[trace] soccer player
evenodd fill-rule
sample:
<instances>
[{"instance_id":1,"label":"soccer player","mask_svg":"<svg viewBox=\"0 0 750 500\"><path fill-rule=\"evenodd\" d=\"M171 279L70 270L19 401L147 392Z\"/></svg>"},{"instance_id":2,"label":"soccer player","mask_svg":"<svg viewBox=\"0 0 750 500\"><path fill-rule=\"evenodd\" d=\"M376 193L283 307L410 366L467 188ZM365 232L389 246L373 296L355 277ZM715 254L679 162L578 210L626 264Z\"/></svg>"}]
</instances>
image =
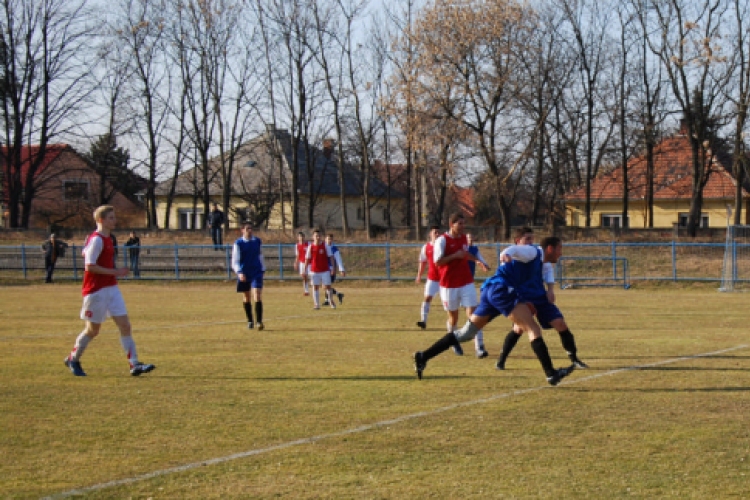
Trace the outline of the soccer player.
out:
<instances>
[{"instance_id":1,"label":"soccer player","mask_svg":"<svg viewBox=\"0 0 750 500\"><path fill-rule=\"evenodd\" d=\"M254 329L254 322L252 308L252 301L255 306L255 315L259 331L264 330L262 297L263 279L265 268L264 259L262 251L262 241L253 235L253 227L251 222L244 222L242 226L242 236L235 241L232 250L232 267L238 278L236 289L238 293L243 293L243 305L247 320L249 329Z\"/></svg>"},{"instance_id":2,"label":"soccer player","mask_svg":"<svg viewBox=\"0 0 750 500\"><path fill-rule=\"evenodd\" d=\"M428 269L424 292L424 298L421 305L420 316L420 321L416 322L418 327L425 329L427 324L427 319L433 297L439 293L440 289L440 275L438 269L435 265L433 257L434 253L434 244L439 235L440 227L436 226L431 226L429 235L430 240L424 244L420 252L418 272L416 278L416 283L420 283L425 267Z\"/></svg>"},{"instance_id":3,"label":"soccer player","mask_svg":"<svg viewBox=\"0 0 750 500\"><path fill-rule=\"evenodd\" d=\"M522 331L528 334L532 348L540 362L550 385L556 385L575 369L575 365L565 368L555 369L541 334L541 328L535 320L527 303L547 294L543 286L538 286L537 274L541 274L543 256L542 249L528 245L514 245L502 251L501 264L494 275L482 284L480 303L465 325L460 330L449 333L425 351L419 351L414 354L415 370L420 380L428 361L459 342L465 342L475 337L476 333L500 314L510 318ZM555 255L550 255L547 259L551 262L555 261Z\"/></svg>"},{"instance_id":4,"label":"soccer player","mask_svg":"<svg viewBox=\"0 0 750 500\"><path fill-rule=\"evenodd\" d=\"M589 366L578 358L576 342L566 323L562 314L555 304L554 285L554 265L562 254L562 242L560 238L552 236L542 240L541 247L544 253L544 259L542 275L538 279L543 280L547 293L543 296L539 296L537 300L531 303L538 319L541 328L546 329L554 328L558 332L562 345L571 361L577 368L585 369ZM504 370L507 358L523 332L515 324L505 339L501 354L496 364L497 369ZM533 245L533 233L529 232L517 237L518 244Z\"/></svg>"},{"instance_id":5,"label":"soccer player","mask_svg":"<svg viewBox=\"0 0 750 500\"><path fill-rule=\"evenodd\" d=\"M303 282L304 295L309 296L308 277L308 269L305 261L309 242L305 240L305 232L299 232L297 236L296 253L296 259L298 270Z\"/></svg>"},{"instance_id":6,"label":"soccer player","mask_svg":"<svg viewBox=\"0 0 750 500\"><path fill-rule=\"evenodd\" d=\"M130 270L126 267L120 268L115 267L114 247L110 234L116 225L115 208L109 205L102 205L93 212L98 229L87 237L83 251L85 268L82 288L83 302L80 316L85 322L85 328L77 338L73 349L63 362L75 376L86 376L80 362L81 357L89 344L100 332L101 325L110 315L119 329L121 344L126 354L132 376L137 376L152 371L156 366L139 362L125 303L117 283L117 278L126 276Z\"/></svg>"},{"instance_id":7,"label":"soccer player","mask_svg":"<svg viewBox=\"0 0 750 500\"><path fill-rule=\"evenodd\" d=\"M449 333L455 330L458 320L458 312L461 305L466 309L467 317L472 314L477 305L477 295L468 261L472 260L478 262L477 258L468 252L468 244L464 231L465 224L463 214L454 212L449 219L450 226L448 231L435 240L433 252L433 260L438 269L440 276L440 294L444 308L448 315L447 328ZM483 344L483 337L480 331L474 340L478 358L483 358L488 356ZM458 355L464 355L460 344L454 344L454 352ZM479 262L480 267L487 271L487 266Z\"/></svg>"},{"instance_id":8,"label":"soccer player","mask_svg":"<svg viewBox=\"0 0 750 500\"><path fill-rule=\"evenodd\" d=\"M474 244L473 234L467 232L466 236L468 245L467 251L471 254L480 262L486 267L486 271L490 271L490 267L485 260L481 254L478 246ZM470 259L468 262L473 278L475 276L476 266L476 262Z\"/></svg>"},{"instance_id":9,"label":"soccer player","mask_svg":"<svg viewBox=\"0 0 750 500\"><path fill-rule=\"evenodd\" d=\"M333 286L336 278L336 268L344 278L346 275L340 251L337 246L333 242L334 237L333 234L327 234L325 240L326 244L330 249L333 256L329 261L329 266L331 277L331 290L332 296L337 296L340 306L343 302L344 293L339 293ZM325 307L330 304L327 298L324 303Z\"/></svg>"},{"instance_id":10,"label":"soccer player","mask_svg":"<svg viewBox=\"0 0 750 500\"><path fill-rule=\"evenodd\" d=\"M335 309L336 307L331 291L331 275L329 265L329 259L333 256L330 249L322 238L320 232L317 228L313 233L313 242L308 246L305 263L309 268L311 275L311 280L313 287L313 292L314 310L320 309L320 303L319 290L321 285L324 286L326 298L329 302L331 308Z\"/></svg>"}]
</instances>

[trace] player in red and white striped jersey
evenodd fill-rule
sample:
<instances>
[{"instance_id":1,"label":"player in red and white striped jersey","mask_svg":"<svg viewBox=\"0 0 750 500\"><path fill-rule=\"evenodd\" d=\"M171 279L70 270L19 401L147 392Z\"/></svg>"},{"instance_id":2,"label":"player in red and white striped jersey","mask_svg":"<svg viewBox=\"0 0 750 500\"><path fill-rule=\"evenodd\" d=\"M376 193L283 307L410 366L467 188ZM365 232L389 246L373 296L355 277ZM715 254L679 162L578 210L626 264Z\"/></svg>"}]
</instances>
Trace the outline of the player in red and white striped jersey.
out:
<instances>
[{"instance_id":1,"label":"player in red and white striped jersey","mask_svg":"<svg viewBox=\"0 0 750 500\"><path fill-rule=\"evenodd\" d=\"M440 276L438 268L436 267L433 259L434 249L434 244L440 233L439 226L432 226L430 230L430 241L423 246L420 253L418 273L415 281L420 284L425 267L428 269L424 292L424 298L421 305L420 316L420 320L416 325L425 330L432 298L440 292Z\"/></svg>"},{"instance_id":2,"label":"player in red and white striped jersey","mask_svg":"<svg viewBox=\"0 0 750 500\"><path fill-rule=\"evenodd\" d=\"M321 237L321 232L317 229L313 233L313 241L308 247L305 261L311 275L311 280L313 287L313 291L314 309L320 309L320 303L319 290L321 285L324 286L326 297L332 309L336 308L331 291L331 277L329 264L329 260L333 255L330 248Z\"/></svg>"},{"instance_id":3,"label":"player in red and white striped jersey","mask_svg":"<svg viewBox=\"0 0 750 500\"><path fill-rule=\"evenodd\" d=\"M296 266L303 281L304 296L309 295L308 280L308 269L306 263L306 259L307 249L309 245L309 241L305 241L305 236L304 232L299 232L297 236L297 243L295 248L296 262Z\"/></svg>"}]
</instances>

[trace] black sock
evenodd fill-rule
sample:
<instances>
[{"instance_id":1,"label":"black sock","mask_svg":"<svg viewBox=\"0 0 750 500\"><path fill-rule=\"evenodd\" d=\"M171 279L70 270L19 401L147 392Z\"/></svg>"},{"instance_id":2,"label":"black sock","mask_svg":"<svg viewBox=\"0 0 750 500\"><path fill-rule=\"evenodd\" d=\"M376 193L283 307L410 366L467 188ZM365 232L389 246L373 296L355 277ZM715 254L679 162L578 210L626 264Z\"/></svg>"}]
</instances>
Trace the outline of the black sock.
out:
<instances>
[{"instance_id":1,"label":"black sock","mask_svg":"<svg viewBox=\"0 0 750 500\"><path fill-rule=\"evenodd\" d=\"M450 348L454 345L460 345L454 334L451 332L448 333L423 352L423 359L426 361L435 357Z\"/></svg>"},{"instance_id":2,"label":"black sock","mask_svg":"<svg viewBox=\"0 0 750 500\"><path fill-rule=\"evenodd\" d=\"M568 328L562 332L558 332L560 337L561 342L563 347L571 358L575 358L577 354L577 350L575 340L573 335Z\"/></svg>"},{"instance_id":3,"label":"black sock","mask_svg":"<svg viewBox=\"0 0 750 500\"><path fill-rule=\"evenodd\" d=\"M516 333L515 331L511 330L507 335L505 339L499 361L504 363L511 352L516 345L521 336Z\"/></svg>"},{"instance_id":4,"label":"black sock","mask_svg":"<svg viewBox=\"0 0 750 500\"><path fill-rule=\"evenodd\" d=\"M248 322L253 322L252 304L249 302L243 302L243 304L246 315Z\"/></svg>"},{"instance_id":5,"label":"black sock","mask_svg":"<svg viewBox=\"0 0 750 500\"><path fill-rule=\"evenodd\" d=\"M262 323L263 313L263 306L262 301L257 301L259 302L255 302L255 312L257 319L258 323Z\"/></svg>"},{"instance_id":6,"label":"black sock","mask_svg":"<svg viewBox=\"0 0 750 500\"><path fill-rule=\"evenodd\" d=\"M335 288L331 288L332 294L334 297L337 293L337 292Z\"/></svg>"},{"instance_id":7,"label":"black sock","mask_svg":"<svg viewBox=\"0 0 750 500\"><path fill-rule=\"evenodd\" d=\"M546 345L543 338L539 337L531 342L531 346L536 355L540 362L545 372L548 377L554 375L555 370Z\"/></svg>"}]
</instances>

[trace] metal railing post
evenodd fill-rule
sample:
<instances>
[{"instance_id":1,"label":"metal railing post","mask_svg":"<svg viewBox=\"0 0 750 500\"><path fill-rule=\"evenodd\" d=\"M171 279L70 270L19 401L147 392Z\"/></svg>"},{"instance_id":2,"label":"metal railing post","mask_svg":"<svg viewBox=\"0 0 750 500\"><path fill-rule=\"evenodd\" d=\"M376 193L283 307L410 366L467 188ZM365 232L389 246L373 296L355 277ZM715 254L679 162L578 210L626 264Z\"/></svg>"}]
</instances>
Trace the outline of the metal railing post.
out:
<instances>
[{"instance_id":1,"label":"metal railing post","mask_svg":"<svg viewBox=\"0 0 750 500\"><path fill-rule=\"evenodd\" d=\"M174 246L174 253L175 273L175 277L178 281L179 279L179 252L178 248L179 248L177 243L175 243Z\"/></svg>"},{"instance_id":2,"label":"metal railing post","mask_svg":"<svg viewBox=\"0 0 750 500\"><path fill-rule=\"evenodd\" d=\"M672 244L672 271L673 281L676 282L677 280L677 264L676 259L677 261L676 247L676 243L673 239Z\"/></svg>"},{"instance_id":3,"label":"metal railing post","mask_svg":"<svg viewBox=\"0 0 750 500\"><path fill-rule=\"evenodd\" d=\"M24 279L27 279L27 270L26 253L25 244L22 243L21 248L21 256Z\"/></svg>"},{"instance_id":4,"label":"metal railing post","mask_svg":"<svg viewBox=\"0 0 750 500\"><path fill-rule=\"evenodd\" d=\"M279 242L278 245L278 249L279 271L279 279L282 280L284 279L283 256L283 248L281 242Z\"/></svg>"},{"instance_id":5,"label":"metal railing post","mask_svg":"<svg viewBox=\"0 0 750 500\"><path fill-rule=\"evenodd\" d=\"M72 245L71 246L72 255L73 267L73 277L76 282L78 279L77 256L76 245L74 244Z\"/></svg>"}]
</instances>

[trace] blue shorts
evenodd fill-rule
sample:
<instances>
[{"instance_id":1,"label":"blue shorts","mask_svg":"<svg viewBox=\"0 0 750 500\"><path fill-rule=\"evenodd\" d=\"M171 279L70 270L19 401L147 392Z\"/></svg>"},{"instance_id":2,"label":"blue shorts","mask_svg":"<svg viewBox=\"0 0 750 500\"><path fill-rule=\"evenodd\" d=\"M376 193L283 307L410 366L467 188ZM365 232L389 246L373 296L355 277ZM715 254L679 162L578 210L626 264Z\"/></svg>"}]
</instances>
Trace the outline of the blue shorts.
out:
<instances>
[{"instance_id":1,"label":"blue shorts","mask_svg":"<svg viewBox=\"0 0 750 500\"><path fill-rule=\"evenodd\" d=\"M559 318L563 318L562 314L557 306L547 300L546 295L543 299L539 299L534 301L530 301L536 309L536 316L540 326L544 329L551 329L552 327L551 322Z\"/></svg>"},{"instance_id":2,"label":"blue shorts","mask_svg":"<svg viewBox=\"0 0 750 500\"><path fill-rule=\"evenodd\" d=\"M250 278L245 281L237 281L237 292L248 292L251 288L258 289L263 289L263 273L260 273Z\"/></svg>"},{"instance_id":3,"label":"blue shorts","mask_svg":"<svg viewBox=\"0 0 750 500\"><path fill-rule=\"evenodd\" d=\"M491 284L486 286L481 290L479 304L472 315L481 316L488 316L490 321L499 315L509 316L520 300L515 290L509 290L507 285L503 283Z\"/></svg>"}]
</instances>

